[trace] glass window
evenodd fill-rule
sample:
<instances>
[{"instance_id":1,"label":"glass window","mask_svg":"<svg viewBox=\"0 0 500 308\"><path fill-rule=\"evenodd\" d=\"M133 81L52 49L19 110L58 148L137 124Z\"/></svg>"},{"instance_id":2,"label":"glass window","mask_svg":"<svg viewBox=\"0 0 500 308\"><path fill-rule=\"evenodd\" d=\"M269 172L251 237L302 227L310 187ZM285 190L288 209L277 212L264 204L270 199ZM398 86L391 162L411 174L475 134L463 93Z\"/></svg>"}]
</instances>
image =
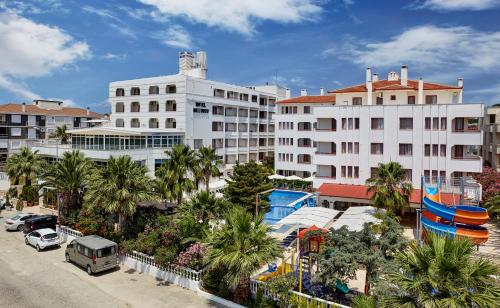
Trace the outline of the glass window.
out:
<instances>
[{"instance_id":1,"label":"glass window","mask_svg":"<svg viewBox=\"0 0 500 308\"><path fill-rule=\"evenodd\" d=\"M415 104L415 96L408 96L408 104Z\"/></svg>"},{"instance_id":2,"label":"glass window","mask_svg":"<svg viewBox=\"0 0 500 308\"><path fill-rule=\"evenodd\" d=\"M371 121L371 129L374 130L379 130L384 129L384 119L382 118L372 118Z\"/></svg>"},{"instance_id":3,"label":"glass window","mask_svg":"<svg viewBox=\"0 0 500 308\"><path fill-rule=\"evenodd\" d=\"M433 144L432 147L432 156L438 156L438 152L439 148L438 144Z\"/></svg>"},{"instance_id":4,"label":"glass window","mask_svg":"<svg viewBox=\"0 0 500 308\"><path fill-rule=\"evenodd\" d=\"M404 156L411 156L412 154L412 144L399 144L399 155Z\"/></svg>"},{"instance_id":5,"label":"glass window","mask_svg":"<svg viewBox=\"0 0 500 308\"><path fill-rule=\"evenodd\" d=\"M444 144L440 145L440 156L444 156L442 157L446 156L446 146L447 145Z\"/></svg>"},{"instance_id":6,"label":"glass window","mask_svg":"<svg viewBox=\"0 0 500 308\"><path fill-rule=\"evenodd\" d=\"M109 247L108 247L101 249L97 250L97 258L107 257L110 256L115 255L115 247L113 246Z\"/></svg>"},{"instance_id":7,"label":"glass window","mask_svg":"<svg viewBox=\"0 0 500 308\"><path fill-rule=\"evenodd\" d=\"M446 117L442 117L441 120L441 130L446 130L447 128L447 119Z\"/></svg>"},{"instance_id":8,"label":"glass window","mask_svg":"<svg viewBox=\"0 0 500 308\"><path fill-rule=\"evenodd\" d=\"M411 118L400 118L400 129L403 130L412 130L413 128L413 119Z\"/></svg>"},{"instance_id":9,"label":"glass window","mask_svg":"<svg viewBox=\"0 0 500 308\"><path fill-rule=\"evenodd\" d=\"M431 149L430 144L425 144L424 147L424 156L430 156Z\"/></svg>"},{"instance_id":10,"label":"glass window","mask_svg":"<svg viewBox=\"0 0 500 308\"><path fill-rule=\"evenodd\" d=\"M437 95L426 95L425 98L425 103L428 104L437 104Z\"/></svg>"},{"instance_id":11,"label":"glass window","mask_svg":"<svg viewBox=\"0 0 500 308\"><path fill-rule=\"evenodd\" d=\"M383 143L371 143L371 154L375 155L379 155L383 154Z\"/></svg>"},{"instance_id":12,"label":"glass window","mask_svg":"<svg viewBox=\"0 0 500 308\"><path fill-rule=\"evenodd\" d=\"M362 103L362 98L360 97L353 97L352 100L352 105L361 105Z\"/></svg>"},{"instance_id":13,"label":"glass window","mask_svg":"<svg viewBox=\"0 0 500 308\"><path fill-rule=\"evenodd\" d=\"M433 130L439 130L439 118L435 117L432 120L433 124L432 127L433 125Z\"/></svg>"},{"instance_id":14,"label":"glass window","mask_svg":"<svg viewBox=\"0 0 500 308\"><path fill-rule=\"evenodd\" d=\"M431 119L430 117L426 117L424 121L425 123L425 128L426 130L430 130L431 128Z\"/></svg>"}]
</instances>

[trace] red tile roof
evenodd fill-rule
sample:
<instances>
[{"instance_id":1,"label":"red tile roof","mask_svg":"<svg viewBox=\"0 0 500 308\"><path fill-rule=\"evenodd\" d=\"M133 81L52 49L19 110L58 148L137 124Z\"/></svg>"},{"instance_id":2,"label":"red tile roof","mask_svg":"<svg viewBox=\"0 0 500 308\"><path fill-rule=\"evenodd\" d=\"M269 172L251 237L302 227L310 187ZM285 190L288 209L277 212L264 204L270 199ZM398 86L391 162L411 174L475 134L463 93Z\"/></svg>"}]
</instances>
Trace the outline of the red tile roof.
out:
<instances>
[{"instance_id":1,"label":"red tile roof","mask_svg":"<svg viewBox=\"0 0 500 308\"><path fill-rule=\"evenodd\" d=\"M0 113L24 114L37 115L42 115L65 116L81 117L102 118L104 115L95 112L91 112L87 116L87 109L70 107L61 107L63 108L58 110L54 109L43 109L38 106L34 105L26 105L25 108L26 112L22 111L24 105L20 104L9 103L0 105Z\"/></svg>"},{"instance_id":2,"label":"red tile roof","mask_svg":"<svg viewBox=\"0 0 500 308\"><path fill-rule=\"evenodd\" d=\"M367 191L368 186L362 185L355 185L339 184L323 183L317 190L321 196L337 197L342 198L362 199L366 200L371 199L372 194ZM449 205L456 204L459 200L456 196L454 199L452 194L442 193L441 196L441 201L445 204ZM419 204L421 197L421 189L414 189L410 197L410 203Z\"/></svg>"},{"instance_id":3,"label":"red tile roof","mask_svg":"<svg viewBox=\"0 0 500 308\"><path fill-rule=\"evenodd\" d=\"M333 105L336 101L336 96L334 95L328 94L330 95L309 96L300 96L284 100L278 101L277 104L287 104L300 103L304 104L313 103L333 103Z\"/></svg>"},{"instance_id":4,"label":"red tile roof","mask_svg":"<svg viewBox=\"0 0 500 308\"><path fill-rule=\"evenodd\" d=\"M408 80L407 86L402 86L400 80L380 80L372 83L373 91L396 90L418 90L418 80ZM432 83L424 82L423 87L424 90L455 90L462 89L462 87ZM359 85L331 91L328 93L342 93L363 92L367 92L366 84L359 84Z\"/></svg>"}]
</instances>

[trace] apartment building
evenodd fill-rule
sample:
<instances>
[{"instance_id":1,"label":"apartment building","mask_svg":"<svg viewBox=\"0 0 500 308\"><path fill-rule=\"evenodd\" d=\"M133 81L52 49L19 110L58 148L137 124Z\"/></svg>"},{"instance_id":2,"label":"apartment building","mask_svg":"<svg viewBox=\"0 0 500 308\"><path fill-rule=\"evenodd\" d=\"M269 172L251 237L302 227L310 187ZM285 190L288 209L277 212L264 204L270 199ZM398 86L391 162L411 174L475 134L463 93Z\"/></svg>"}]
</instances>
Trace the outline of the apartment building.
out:
<instances>
[{"instance_id":1,"label":"apartment building","mask_svg":"<svg viewBox=\"0 0 500 308\"><path fill-rule=\"evenodd\" d=\"M63 103L59 101L45 100L35 100L30 104L20 104L10 103L0 105L0 165L4 164L9 154L17 150L23 146L30 146L37 142L47 140L49 135L58 127L64 125L69 129L88 127L93 125L92 120L102 118L102 115L91 111L87 109L68 107L63 107Z\"/></svg>"},{"instance_id":2,"label":"apartment building","mask_svg":"<svg viewBox=\"0 0 500 308\"><path fill-rule=\"evenodd\" d=\"M367 69L365 83L337 90L322 96L306 96L278 102L278 113L275 118L278 125L276 135L277 139L275 167L278 174L296 174L301 176L314 175L314 187L319 187L325 183L364 185L367 179L372 176L378 164L393 161L399 162L407 172L407 178L416 187L420 187L421 176L447 178L460 177L474 173L481 172L483 163L481 155L482 137L482 120L484 113L484 106L480 104L462 104L463 79L458 79L457 85L445 85L408 79L408 67L402 66L400 74L391 71L386 79L380 81L377 74L372 75L371 69ZM280 138L294 139L284 141L286 145L280 145ZM279 122L293 122L281 127ZM303 131L304 126L312 129ZM303 150L304 144L308 150Z\"/></svg>"},{"instance_id":3,"label":"apartment building","mask_svg":"<svg viewBox=\"0 0 500 308\"><path fill-rule=\"evenodd\" d=\"M484 145L483 149L484 153L483 156L485 160L491 167L496 168L500 173L500 104L497 104L486 108L484 120Z\"/></svg>"},{"instance_id":4,"label":"apartment building","mask_svg":"<svg viewBox=\"0 0 500 308\"><path fill-rule=\"evenodd\" d=\"M103 160L112 155L127 154L146 165L151 173L165 158L164 150L174 144L183 143L195 149L205 146L210 146L216 149L217 153L229 168L238 161L242 163L252 160L260 161L269 156L274 156L274 142L275 127L274 118L276 101L289 97L291 91L280 86L270 85L243 87L206 79L207 73L207 57L205 52L181 52L179 56L179 74L112 82L109 86L109 100L112 111L110 117L111 126L92 129L75 130L71 131L74 139L71 146L84 150L89 150L89 156Z\"/></svg>"}]
</instances>

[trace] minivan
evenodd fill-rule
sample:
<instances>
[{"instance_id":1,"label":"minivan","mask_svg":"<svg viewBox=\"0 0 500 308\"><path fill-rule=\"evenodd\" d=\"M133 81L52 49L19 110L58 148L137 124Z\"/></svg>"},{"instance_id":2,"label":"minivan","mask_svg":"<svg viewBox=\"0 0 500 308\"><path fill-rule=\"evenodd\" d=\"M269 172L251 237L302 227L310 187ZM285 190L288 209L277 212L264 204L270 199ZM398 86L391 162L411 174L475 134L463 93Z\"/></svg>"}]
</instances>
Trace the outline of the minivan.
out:
<instances>
[{"instance_id":1,"label":"minivan","mask_svg":"<svg viewBox=\"0 0 500 308\"><path fill-rule=\"evenodd\" d=\"M24 224L23 232L26 234L39 229L48 228L55 230L56 228L57 220L57 216L53 215L41 215L43 216L39 216L27 219Z\"/></svg>"},{"instance_id":2,"label":"minivan","mask_svg":"<svg viewBox=\"0 0 500 308\"><path fill-rule=\"evenodd\" d=\"M77 238L73 240L67 245L65 253L66 261L74 263L86 269L89 275L99 272L114 268L118 266L118 245L114 242L96 235L91 235Z\"/></svg>"}]
</instances>

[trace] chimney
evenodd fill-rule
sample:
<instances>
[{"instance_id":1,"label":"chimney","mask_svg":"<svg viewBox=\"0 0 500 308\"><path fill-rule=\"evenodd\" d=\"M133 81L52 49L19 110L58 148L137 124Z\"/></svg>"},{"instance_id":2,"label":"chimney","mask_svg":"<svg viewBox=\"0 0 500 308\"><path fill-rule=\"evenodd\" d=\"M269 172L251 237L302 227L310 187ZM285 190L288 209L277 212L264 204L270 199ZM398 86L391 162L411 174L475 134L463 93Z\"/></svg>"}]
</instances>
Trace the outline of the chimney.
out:
<instances>
[{"instance_id":1,"label":"chimney","mask_svg":"<svg viewBox=\"0 0 500 308\"><path fill-rule=\"evenodd\" d=\"M372 105L373 90L372 83L373 82L369 81L367 83L367 105Z\"/></svg>"},{"instance_id":2,"label":"chimney","mask_svg":"<svg viewBox=\"0 0 500 308\"><path fill-rule=\"evenodd\" d=\"M366 83L369 83L367 82L372 81L372 77L371 68L369 67L367 68L366 69Z\"/></svg>"},{"instance_id":3,"label":"chimney","mask_svg":"<svg viewBox=\"0 0 500 308\"><path fill-rule=\"evenodd\" d=\"M423 87L423 85L424 83L422 78L420 78L418 84L418 91L417 100L417 104L422 105L424 104Z\"/></svg>"},{"instance_id":4,"label":"chimney","mask_svg":"<svg viewBox=\"0 0 500 308\"><path fill-rule=\"evenodd\" d=\"M87 107L86 110L86 114L87 116L90 115L90 107Z\"/></svg>"},{"instance_id":5,"label":"chimney","mask_svg":"<svg viewBox=\"0 0 500 308\"><path fill-rule=\"evenodd\" d=\"M458 87L463 87L463 78L459 78L457 79L458 83Z\"/></svg>"},{"instance_id":6,"label":"chimney","mask_svg":"<svg viewBox=\"0 0 500 308\"><path fill-rule=\"evenodd\" d=\"M25 113L26 111L26 104L24 101L22 104L22 112Z\"/></svg>"},{"instance_id":7,"label":"chimney","mask_svg":"<svg viewBox=\"0 0 500 308\"><path fill-rule=\"evenodd\" d=\"M459 90L457 102L458 104L462 104L463 97L463 78L458 78L458 87L462 88L462 89Z\"/></svg>"},{"instance_id":8,"label":"chimney","mask_svg":"<svg viewBox=\"0 0 500 308\"><path fill-rule=\"evenodd\" d=\"M404 64L401 68L401 73L400 84L403 86L407 86L408 84L408 67L405 65Z\"/></svg>"},{"instance_id":9,"label":"chimney","mask_svg":"<svg viewBox=\"0 0 500 308\"><path fill-rule=\"evenodd\" d=\"M300 94L300 96L307 96L308 94L306 89L301 89Z\"/></svg>"},{"instance_id":10,"label":"chimney","mask_svg":"<svg viewBox=\"0 0 500 308\"><path fill-rule=\"evenodd\" d=\"M321 87L320 90L320 95L323 96L325 95L325 92L323 87Z\"/></svg>"},{"instance_id":11,"label":"chimney","mask_svg":"<svg viewBox=\"0 0 500 308\"><path fill-rule=\"evenodd\" d=\"M375 82L379 81L379 77L378 74L373 74L372 81Z\"/></svg>"},{"instance_id":12,"label":"chimney","mask_svg":"<svg viewBox=\"0 0 500 308\"><path fill-rule=\"evenodd\" d=\"M285 94L285 98L291 98L291 90L287 88Z\"/></svg>"}]
</instances>

